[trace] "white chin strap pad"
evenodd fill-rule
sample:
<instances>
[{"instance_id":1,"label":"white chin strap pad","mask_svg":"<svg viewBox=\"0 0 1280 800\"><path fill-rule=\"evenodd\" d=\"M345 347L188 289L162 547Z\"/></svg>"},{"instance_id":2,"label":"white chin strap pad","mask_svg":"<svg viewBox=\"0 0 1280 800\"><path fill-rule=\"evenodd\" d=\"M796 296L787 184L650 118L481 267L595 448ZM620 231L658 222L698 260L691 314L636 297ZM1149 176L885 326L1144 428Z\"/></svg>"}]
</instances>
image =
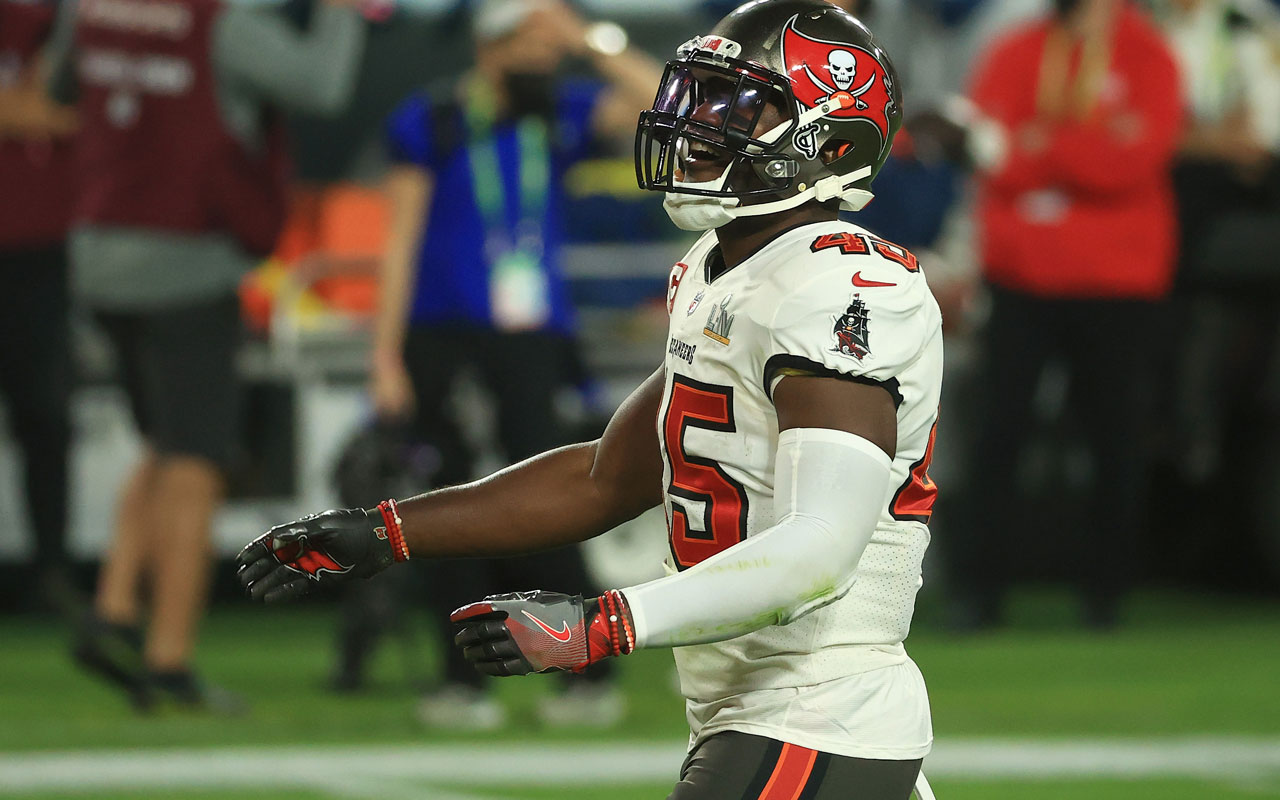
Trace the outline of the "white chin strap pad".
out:
<instances>
[{"instance_id":1,"label":"white chin strap pad","mask_svg":"<svg viewBox=\"0 0 1280 800\"><path fill-rule=\"evenodd\" d=\"M841 196L840 209L857 212L861 210L874 198L874 194L868 190L856 189L851 188L845 191Z\"/></svg>"},{"instance_id":2,"label":"white chin strap pad","mask_svg":"<svg viewBox=\"0 0 1280 800\"><path fill-rule=\"evenodd\" d=\"M737 198L686 194L678 192L668 192L665 196L663 206L669 217L678 228L688 231L706 231L722 226L735 219L735 208L741 201ZM728 173L732 166L731 161L717 178L704 182L674 181L675 187L720 191L727 181Z\"/></svg>"},{"instance_id":3,"label":"white chin strap pad","mask_svg":"<svg viewBox=\"0 0 1280 800\"><path fill-rule=\"evenodd\" d=\"M848 174L829 176L791 197L786 199L762 204L742 206L732 209L734 217L759 216L776 213L797 207L812 199L824 202L839 198L841 209L859 211L868 204L874 195L869 191L850 187L851 184L868 177L871 173L871 166L865 166Z\"/></svg>"}]
</instances>

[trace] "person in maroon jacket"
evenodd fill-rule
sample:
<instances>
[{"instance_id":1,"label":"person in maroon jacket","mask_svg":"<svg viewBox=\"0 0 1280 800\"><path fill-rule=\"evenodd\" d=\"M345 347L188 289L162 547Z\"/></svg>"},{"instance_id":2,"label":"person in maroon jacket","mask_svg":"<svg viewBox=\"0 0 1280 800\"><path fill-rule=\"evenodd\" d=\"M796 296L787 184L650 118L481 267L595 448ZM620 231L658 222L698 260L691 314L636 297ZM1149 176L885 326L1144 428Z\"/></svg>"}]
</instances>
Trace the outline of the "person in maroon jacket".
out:
<instances>
[{"instance_id":1,"label":"person in maroon jacket","mask_svg":"<svg viewBox=\"0 0 1280 800\"><path fill-rule=\"evenodd\" d=\"M6 302L0 321L0 394L6 402L13 434L22 449L28 514L35 537L34 564L38 602L64 610L75 602L69 578L66 536L68 504L69 396L72 382L65 241L72 199L70 136L76 125L75 111L48 100L41 85L39 56L51 34L56 15L55 2L0 0L0 188L0 283Z\"/></svg>"},{"instance_id":2,"label":"person in maroon jacket","mask_svg":"<svg viewBox=\"0 0 1280 800\"><path fill-rule=\"evenodd\" d=\"M50 86L55 95L77 97L82 130L76 140L77 195L69 241L73 291L107 332L118 358L119 370L144 445L141 457L123 486L113 541L100 573L93 615L81 629L74 652L78 663L125 690L136 707L147 710L159 700L226 712L239 708L238 700L197 678L193 669L195 640L209 584L211 522L223 498L226 473L236 464L239 410L235 358L241 334L237 289L242 276L271 250L284 219L286 165L279 111L286 108L317 113L337 113L351 95L366 33L354 0L322 0L303 30L272 5L195 0L63 0L64 11L50 48Z\"/></svg>"},{"instance_id":3,"label":"person in maroon jacket","mask_svg":"<svg viewBox=\"0 0 1280 800\"><path fill-rule=\"evenodd\" d=\"M982 411L970 465L972 508L956 547L957 577L967 601L967 625L983 626L998 622L1017 537L1035 535L1036 526L1015 508L1021 450L1033 423L1033 398L1045 364L1060 361L1069 376L1068 406L1081 424L1093 468L1092 499L1076 537L1082 562L1086 622L1101 628L1114 624L1131 575L1145 480L1144 412L1148 370L1155 344L1155 309L1172 284L1176 233L1169 167L1181 130L1182 114L1177 67L1158 32L1139 10L1123 0L1056 0L1054 14L996 39L975 72L970 95L980 117L969 142L978 168L977 219L981 261L991 300L976 407Z\"/></svg>"}]
</instances>

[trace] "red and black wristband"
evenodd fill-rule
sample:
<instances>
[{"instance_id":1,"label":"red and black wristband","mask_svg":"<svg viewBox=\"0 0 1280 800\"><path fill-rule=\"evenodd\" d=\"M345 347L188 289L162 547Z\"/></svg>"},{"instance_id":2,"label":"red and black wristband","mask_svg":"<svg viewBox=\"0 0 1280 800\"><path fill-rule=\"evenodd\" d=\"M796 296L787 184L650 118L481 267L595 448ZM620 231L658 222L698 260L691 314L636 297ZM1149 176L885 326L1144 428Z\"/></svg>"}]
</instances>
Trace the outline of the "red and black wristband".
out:
<instances>
[{"instance_id":1,"label":"red and black wristband","mask_svg":"<svg viewBox=\"0 0 1280 800\"><path fill-rule=\"evenodd\" d=\"M398 513L398 507L394 498L380 502L377 507L382 517L393 553L393 557L396 562L401 562L409 560L410 556L408 548L403 535L402 520Z\"/></svg>"},{"instance_id":2,"label":"red and black wristband","mask_svg":"<svg viewBox=\"0 0 1280 800\"><path fill-rule=\"evenodd\" d=\"M598 614L592 625L602 629L609 643L611 656L628 655L635 649L635 634L629 606L624 595L618 590L608 590L598 598Z\"/></svg>"}]
</instances>

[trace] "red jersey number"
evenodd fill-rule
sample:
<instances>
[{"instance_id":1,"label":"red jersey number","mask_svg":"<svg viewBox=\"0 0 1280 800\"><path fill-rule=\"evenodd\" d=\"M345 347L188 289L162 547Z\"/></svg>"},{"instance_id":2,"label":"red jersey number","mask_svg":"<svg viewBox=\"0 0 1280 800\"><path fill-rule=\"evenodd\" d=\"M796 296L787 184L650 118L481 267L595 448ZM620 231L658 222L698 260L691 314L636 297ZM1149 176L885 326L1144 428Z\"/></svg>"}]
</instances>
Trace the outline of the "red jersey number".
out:
<instances>
[{"instance_id":1,"label":"red jersey number","mask_svg":"<svg viewBox=\"0 0 1280 800\"><path fill-rule=\"evenodd\" d=\"M748 501L743 486L726 473L716 461L687 453L684 440L686 429L695 428L724 432L735 432L732 387L705 384L677 374L674 378L669 401L662 421L666 452L671 478L667 490L672 499L669 527L671 549L678 569L690 567L716 554L746 538ZM696 514L697 530L691 525L691 514Z\"/></svg>"},{"instance_id":2,"label":"red jersey number","mask_svg":"<svg viewBox=\"0 0 1280 800\"><path fill-rule=\"evenodd\" d=\"M891 242L874 237L846 232L831 234L824 234L815 239L810 246L810 250L815 253L828 249L839 249L843 255L867 255L872 248L878 255L899 265L911 273L918 272L920 268L917 258L907 249Z\"/></svg>"},{"instance_id":3,"label":"red jersey number","mask_svg":"<svg viewBox=\"0 0 1280 800\"><path fill-rule=\"evenodd\" d=\"M925 453L912 467L907 480L897 491L890 506L891 515L899 521L915 521L927 524L930 520L937 493L937 486L927 473L932 461L936 439L937 425L936 420L931 430Z\"/></svg>"},{"instance_id":4,"label":"red jersey number","mask_svg":"<svg viewBox=\"0 0 1280 800\"><path fill-rule=\"evenodd\" d=\"M813 241L810 246L810 251L816 253L823 250L837 248L844 254L849 255L868 254L869 250L867 243L862 237L848 232L841 232L833 234L823 234Z\"/></svg>"}]
</instances>

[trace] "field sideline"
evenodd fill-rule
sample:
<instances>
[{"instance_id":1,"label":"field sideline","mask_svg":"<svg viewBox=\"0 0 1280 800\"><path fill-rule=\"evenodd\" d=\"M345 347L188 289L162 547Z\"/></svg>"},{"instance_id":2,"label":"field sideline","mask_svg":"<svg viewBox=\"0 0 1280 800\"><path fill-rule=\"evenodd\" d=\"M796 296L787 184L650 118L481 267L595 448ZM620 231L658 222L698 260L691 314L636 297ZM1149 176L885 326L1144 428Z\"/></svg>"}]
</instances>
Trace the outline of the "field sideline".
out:
<instances>
[{"instance_id":1,"label":"field sideline","mask_svg":"<svg viewBox=\"0 0 1280 800\"><path fill-rule=\"evenodd\" d=\"M83 797L191 796L192 792L213 792L208 797L286 797L297 791L333 798L434 798L438 800L492 800L527 796L530 789L553 790L565 796L663 796L683 755L682 743L529 745L515 742L484 745L410 745L323 747L228 748L61 752L0 756L0 797L46 797L61 793ZM959 740L939 742L925 766L938 791L1017 781L1031 787L1086 786L1090 780L1137 793L1154 779L1183 787L1213 787L1211 796L1280 797L1280 738L1204 737L1193 739L1149 740Z\"/></svg>"},{"instance_id":2,"label":"field sideline","mask_svg":"<svg viewBox=\"0 0 1280 800\"><path fill-rule=\"evenodd\" d=\"M332 606L282 611L226 606L211 615L201 658L209 676L246 695L254 709L245 719L219 719L170 711L151 718L137 718L115 695L78 674L66 658L67 631L45 621L0 618L0 797L47 800L116 798L203 800L238 798L431 798L439 800L663 799L677 776L685 733L679 700L672 691L669 653L646 651L617 663L632 706L623 725L606 733L538 728L533 708L555 683L544 677L499 682L495 687L512 719L498 735L421 729L412 718L413 696L403 651L390 646L378 658L370 692L336 696L321 689L332 653ZM1025 593L1015 610L1012 630L960 638L931 631L927 603L908 646L928 677L939 741L925 766L940 800L1128 800L1280 800L1280 692L1275 674L1280 660L1280 605L1147 593L1136 602L1124 629L1102 636L1077 630L1069 597L1052 592ZM435 669L425 628L412 646L415 681Z\"/></svg>"}]
</instances>

